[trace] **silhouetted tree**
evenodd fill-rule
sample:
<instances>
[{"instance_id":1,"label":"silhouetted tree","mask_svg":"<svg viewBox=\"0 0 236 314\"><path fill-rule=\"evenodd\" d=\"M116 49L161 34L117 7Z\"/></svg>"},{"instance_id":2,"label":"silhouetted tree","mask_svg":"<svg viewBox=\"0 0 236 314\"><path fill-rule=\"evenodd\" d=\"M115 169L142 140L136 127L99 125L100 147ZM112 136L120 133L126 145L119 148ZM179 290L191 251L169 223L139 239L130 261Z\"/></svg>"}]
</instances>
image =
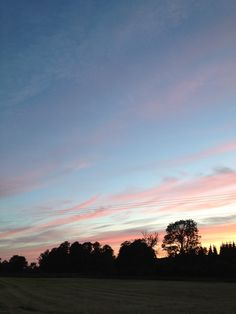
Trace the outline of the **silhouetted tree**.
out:
<instances>
[{"instance_id":1,"label":"silhouetted tree","mask_svg":"<svg viewBox=\"0 0 236 314\"><path fill-rule=\"evenodd\" d=\"M98 242L96 242L92 244L91 259L91 267L93 272L100 272L102 267L101 262L102 264L101 254L102 256L101 249L101 244Z\"/></svg>"},{"instance_id":2,"label":"silhouetted tree","mask_svg":"<svg viewBox=\"0 0 236 314\"><path fill-rule=\"evenodd\" d=\"M25 271L27 267L28 263L25 257L23 256L15 255L11 257L8 263L8 271L11 272L16 273Z\"/></svg>"},{"instance_id":3,"label":"silhouetted tree","mask_svg":"<svg viewBox=\"0 0 236 314\"><path fill-rule=\"evenodd\" d=\"M67 272L69 268L69 252L70 246L69 242L66 241L59 245L61 246L51 249L50 251L48 250L41 254L39 258L39 263L40 269L46 272Z\"/></svg>"},{"instance_id":4,"label":"silhouetted tree","mask_svg":"<svg viewBox=\"0 0 236 314\"><path fill-rule=\"evenodd\" d=\"M55 260L55 266L59 272L67 272L69 269L69 255L70 243L67 241L65 241L56 249L54 258Z\"/></svg>"},{"instance_id":5,"label":"silhouetted tree","mask_svg":"<svg viewBox=\"0 0 236 314\"><path fill-rule=\"evenodd\" d=\"M223 259L227 260L236 261L236 247L234 241L233 243L229 242L231 243L222 243L221 247L220 248L220 257Z\"/></svg>"},{"instance_id":6,"label":"silhouetted tree","mask_svg":"<svg viewBox=\"0 0 236 314\"><path fill-rule=\"evenodd\" d=\"M211 258L216 258L214 257L218 256L217 250L215 246L214 245L212 246L210 245L208 252L208 256Z\"/></svg>"},{"instance_id":7,"label":"silhouetted tree","mask_svg":"<svg viewBox=\"0 0 236 314\"><path fill-rule=\"evenodd\" d=\"M84 242L82 245L82 257L81 255L82 263L82 268L83 272L90 272L92 268L92 260L91 255L93 248L93 244L90 242Z\"/></svg>"},{"instance_id":8,"label":"silhouetted tree","mask_svg":"<svg viewBox=\"0 0 236 314\"><path fill-rule=\"evenodd\" d=\"M158 233L156 232L152 233L142 232L143 238L143 239L147 245L149 247L154 249L158 242Z\"/></svg>"},{"instance_id":9,"label":"silhouetted tree","mask_svg":"<svg viewBox=\"0 0 236 314\"><path fill-rule=\"evenodd\" d=\"M153 272L156 260L155 252L152 247L148 246L144 239L137 239L132 242L128 241L122 242L117 259L118 268L121 273L128 274L138 275L143 274L149 274Z\"/></svg>"},{"instance_id":10,"label":"silhouetted tree","mask_svg":"<svg viewBox=\"0 0 236 314\"><path fill-rule=\"evenodd\" d=\"M38 267L36 263L35 262L31 262L28 266L27 271L30 273L34 273L38 271Z\"/></svg>"},{"instance_id":11,"label":"silhouetted tree","mask_svg":"<svg viewBox=\"0 0 236 314\"><path fill-rule=\"evenodd\" d=\"M197 255L200 257L207 256L208 252L207 253L207 248L205 247L200 246L197 251Z\"/></svg>"},{"instance_id":12,"label":"silhouetted tree","mask_svg":"<svg viewBox=\"0 0 236 314\"><path fill-rule=\"evenodd\" d=\"M108 245L103 246L98 242L93 243L87 242L81 244L77 241L70 245L67 241L59 245L59 247L48 250L41 254L38 260L39 262L39 269L44 272L54 273L61 272L68 273L68 272L88 274L111 274L114 270L114 258L115 260L113 249Z\"/></svg>"},{"instance_id":13,"label":"silhouetted tree","mask_svg":"<svg viewBox=\"0 0 236 314\"><path fill-rule=\"evenodd\" d=\"M44 272L48 272L53 271L54 267L52 255L51 253L53 249L50 251L51 250L47 250L40 254L39 258L38 259L39 266L40 270Z\"/></svg>"},{"instance_id":14,"label":"silhouetted tree","mask_svg":"<svg viewBox=\"0 0 236 314\"><path fill-rule=\"evenodd\" d=\"M191 276L218 276L236 279L236 248L234 242L222 243L219 254L215 246L211 244L208 251L207 248L200 246L197 224L192 220L181 220L168 225L166 231L162 246L170 256L162 259L157 259L154 249L158 242L158 234L142 232L143 238L132 241L126 241L121 244L117 258L115 258L113 250L108 244L103 246L98 242L86 242L82 244L77 241L71 245L66 241L55 247L42 253L38 260L39 266L32 262L28 267L27 259L23 256L15 255L11 257L9 261L0 259L0 273L7 275L12 273L16 275L21 272L28 273L38 273L42 272L55 273L69 273L109 275L113 274L138 275L144 275Z\"/></svg>"},{"instance_id":15,"label":"silhouetted tree","mask_svg":"<svg viewBox=\"0 0 236 314\"><path fill-rule=\"evenodd\" d=\"M108 245L100 246L102 245L98 242L94 242L96 243L93 243L93 249L91 253L92 268L93 272L98 273L110 273L113 271L114 265L113 266L114 260L114 253L112 248Z\"/></svg>"},{"instance_id":16,"label":"silhouetted tree","mask_svg":"<svg viewBox=\"0 0 236 314\"><path fill-rule=\"evenodd\" d=\"M211 244L208 251L208 256L211 256L209 257L213 256L213 252Z\"/></svg>"},{"instance_id":17,"label":"silhouetted tree","mask_svg":"<svg viewBox=\"0 0 236 314\"><path fill-rule=\"evenodd\" d=\"M179 254L181 255L194 253L199 247L200 243L200 237L198 233L197 223L190 219L188 220L180 220L170 224L167 227L163 242L162 247L167 252L169 256L175 256Z\"/></svg>"},{"instance_id":18,"label":"silhouetted tree","mask_svg":"<svg viewBox=\"0 0 236 314\"><path fill-rule=\"evenodd\" d=\"M213 252L214 256L217 256L218 254L217 249L215 245L213 245Z\"/></svg>"},{"instance_id":19,"label":"silhouetted tree","mask_svg":"<svg viewBox=\"0 0 236 314\"><path fill-rule=\"evenodd\" d=\"M110 274L114 272L114 266L115 258L113 249L108 245L104 245L101 249L101 261L102 269L101 269L103 273L107 273Z\"/></svg>"},{"instance_id":20,"label":"silhouetted tree","mask_svg":"<svg viewBox=\"0 0 236 314\"><path fill-rule=\"evenodd\" d=\"M2 262L1 260L0 270L2 273L6 273L9 272L9 266L8 268L9 262L7 260L3 260Z\"/></svg>"},{"instance_id":21,"label":"silhouetted tree","mask_svg":"<svg viewBox=\"0 0 236 314\"><path fill-rule=\"evenodd\" d=\"M81 244L77 241L70 246L69 254L70 260L70 267L72 272L76 272L78 273L83 271L83 249L82 244Z\"/></svg>"}]
</instances>

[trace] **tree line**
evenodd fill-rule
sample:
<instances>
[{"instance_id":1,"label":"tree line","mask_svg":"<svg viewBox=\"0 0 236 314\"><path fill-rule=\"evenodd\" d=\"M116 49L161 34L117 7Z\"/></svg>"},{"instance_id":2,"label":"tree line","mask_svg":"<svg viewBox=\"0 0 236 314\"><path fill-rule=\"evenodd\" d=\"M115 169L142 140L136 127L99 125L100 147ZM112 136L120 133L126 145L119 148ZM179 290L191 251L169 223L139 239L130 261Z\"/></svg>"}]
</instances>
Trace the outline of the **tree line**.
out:
<instances>
[{"instance_id":1,"label":"tree line","mask_svg":"<svg viewBox=\"0 0 236 314\"><path fill-rule=\"evenodd\" d=\"M106 244L102 245L98 242L93 243L89 242L80 243L77 241L71 244L67 240L56 247L39 254L38 263L29 264L24 256L14 255L8 260L0 261L0 274L4 275L13 274L65 274L113 276L200 276L230 276L236 278L236 250L235 243L222 243L219 253L214 245L207 248L201 246L200 237L196 222L190 219L186 220L180 220L168 225L166 231L161 247L167 253L167 257L163 258L158 258L158 233L143 233L141 238L121 243L119 251L117 256L115 256L112 247Z\"/></svg>"}]
</instances>

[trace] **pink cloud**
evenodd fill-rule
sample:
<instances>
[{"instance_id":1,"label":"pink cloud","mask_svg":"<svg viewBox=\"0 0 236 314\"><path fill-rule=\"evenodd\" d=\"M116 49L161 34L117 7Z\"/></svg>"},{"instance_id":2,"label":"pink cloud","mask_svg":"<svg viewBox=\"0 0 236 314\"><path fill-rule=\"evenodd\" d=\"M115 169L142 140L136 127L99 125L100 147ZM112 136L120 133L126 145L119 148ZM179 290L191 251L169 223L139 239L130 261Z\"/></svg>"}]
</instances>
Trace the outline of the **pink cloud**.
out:
<instances>
[{"instance_id":1,"label":"pink cloud","mask_svg":"<svg viewBox=\"0 0 236 314\"><path fill-rule=\"evenodd\" d=\"M37 167L37 170L27 171L23 174L5 177L1 177L0 188L0 197L6 197L26 192L31 191L35 189L41 188L48 184L48 182L55 180L56 177L65 175L71 172L73 172L90 167L92 164L85 161L79 162L72 162L68 165L61 165L55 162L52 164L47 164L40 166L42 167Z\"/></svg>"},{"instance_id":2,"label":"pink cloud","mask_svg":"<svg viewBox=\"0 0 236 314\"><path fill-rule=\"evenodd\" d=\"M159 213L174 213L192 210L193 211L199 211L216 208L236 203L236 195L235 191L236 185L236 172L228 170L222 171L209 176L204 176L188 180L171 180L168 182L164 182L157 187L134 193L125 193L116 195L111 198L115 201L119 200L121 209L130 209L139 208L145 216L150 214ZM128 204L126 200L130 201Z\"/></svg>"},{"instance_id":3,"label":"pink cloud","mask_svg":"<svg viewBox=\"0 0 236 314\"><path fill-rule=\"evenodd\" d=\"M203 176L191 181L185 182L182 184L176 189L178 194L186 195L191 196L202 196L211 194L214 195L220 195L217 193L225 193L229 191L235 191L236 183L236 171L227 172L229 171L226 172L218 173L211 175L207 176Z\"/></svg>"},{"instance_id":4,"label":"pink cloud","mask_svg":"<svg viewBox=\"0 0 236 314\"><path fill-rule=\"evenodd\" d=\"M67 217L59 218L40 225L37 227L36 225L35 229L41 229L53 227L63 226L67 224L74 223L83 220L88 220L101 217L107 214L108 214L108 209L98 209L91 212L86 213L78 215L74 215Z\"/></svg>"},{"instance_id":5,"label":"pink cloud","mask_svg":"<svg viewBox=\"0 0 236 314\"><path fill-rule=\"evenodd\" d=\"M96 196L93 196L87 200L75 206L65 209L60 210L56 213L60 214L76 211L81 210L79 209L84 209L94 204L96 204L99 199L99 196L95 195ZM54 212L53 213L54 215Z\"/></svg>"},{"instance_id":6,"label":"pink cloud","mask_svg":"<svg viewBox=\"0 0 236 314\"><path fill-rule=\"evenodd\" d=\"M235 152L236 150L236 140L232 140L232 141L225 143L220 144L201 151L197 153L191 154L190 155L178 158L177 159L164 162L163 163L167 165L171 165L174 166L192 162L192 161L196 161L202 159L203 159L216 155L227 153Z\"/></svg>"},{"instance_id":7,"label":"pink cloud","mask_svg":"<svg viewBox=\"0 0 236 314\"><path fill-rule=\"evenodd\" d=\"M236 186L236 172L230 173L220 173L210 176L203 177L190 181L185 182L174 180L170 182L164 182L162 186L139 193L123 194L111 197L112 199L122 201L132 200L132 202L124 204L116 204L95 209L91 212L84 213L80 215L74 215L53 220L40 226L40 229L64 225L84 220L96 219L116 214L122 211L127 211L138 207L146 215L154 211L160 212L164 211L168 211L171 213L178 211L185 211L191 209L197 211L236 203L236 194L232 194L232 189L229 194L224 194L229 188L231 189ZM161 206L161 210L157 209Z\"/></svg>"},{"instance_id":8,"label":"pink cloud","mask_svg":"<svg viewBox=\"0 0 236 314\"><path fill-rule=\"evenodd\" d=\"M221 206L234 203L236 199L235 189L236 185L236 172L225 172L190 180L180 180L172 179L162 183L158 186L147 190L134 193L124 193L111 196L106 199L109 203L113 200L113 204L101 206L93 208L79 214L71 214L68 216L50 220L46 222L27 228L21 228L1 233L1 238L6 238L10 236L27 232L37 232L50 228L63 226L84 220L98 219L104 217L110 217L115 214L137 208L146 215L156 210L175 212L179 210L185 210L190 208L194 210L199 210ZM68 208L68 213L78 210L97 202L97 195L72 208ZM66 208L61 214L67 213Z\"/></svg>"},{"instance_id":9,"label":"pink cloud","mask_svg":"<svg viewBox=\"0 0 236 314\"><path fill-rule=\"evenodd\" d=\"M82 221L88 222L87 227L83 224L82 228L89 228L90 221L97 221L106 217L115 223L117 214L125 213L126 215L119 219L120 223L124 222L132 217L132 210L137 210L139 214L145 217L158 217L162 220L164 214L170 216L174 213L179 213L181 219L181 213L192 211L199 212L208 209L218 208L223 206L236 204L236 172L224 169L211 175L198 177L190 180L170 179L163 182L158 186L142 191L129 193L129 192L109 196L101 200L109 205L97 205L92 209L88 207L102 201L96 196L94 196L76 206L66 209L62 211L62 217L52 219L42 223L32 226L5 231L0 234L0 239L10 239L14 244L14 239L18 240L22 237L29 237L60 227L64 229L63 233L70 234L73 238L73 233L75 229L72 228L70 233L70 224ZM131 230L100 232L103 230L97 230L96 234L89 238L110 244L117 250L121 242L125 240L133 239L140 235L137 227ZM201 226L205 241L211 237L212 241L219 238L218 231L223 233L223 227L215 228L215 230L212 226L208 229ZM64 238L59 231L56 241L57 242ZM50 242L54 241L49 234L42 238L46 241L45 237L50 237ZM73 212L81 209L85 209L78 214ZM66 239L70 240L69 235ZM225 234L231 235L226 232Z\"/></svg>"},{"instance_id":10,"label":"pink cloud","mask_svg":"<svg viewBox=\"0 0 236 314\"><path fill-rule=\"evenodd\" d=\"M154 210L150 210L153 212L164 213L169 213L169 214L185 212L196 211L200 212L205 210L223 207L227 205L231 205L236 203L236 195L232 196L227 196L223 199L217 199L211 198L203 200L199 199L194 199L190 200L186 199L179 200L174 204L165 205L160 208Z\"/></svg>"},{"instance_id":11,"label":"pink cloud","mask_svg":"<svg viewBox=\"0 0 236 314\"><path fill-rule=\"evenodd\" d=\"M235 188L236 184L236 172L229 169L224 170L222 168L222 172L218 172L212 175L206 176L202 176L197 178L185 180L183 179L169 179L166 181L162 182L159 186L142 191L138 192L130 193L128 192L120 194L114 195L110 198L114 201L125 202L128 200L132 200L140 201L147 200L147 202L170 201L178 197L184 197L185 199L189 197L201 197L210 193L217 196L218 191L222 193L231 189ZM127 202L126 205L130 205Z\"/></svg>"},{"instance_id":12,"label":"pink cloud","mask_svg":"<svg viewBox=\"0 0 236 314\"><path fill-rule=\"evenodd\" d=\"M168 119L174 116L176 120L177 114L180 120L186 115L192 115L207 102L210 107L223 96L224 98L226 93L230 95L234 94L234 88L236 81L234 74L236 69L234 60L231 64L223 64L219 66L209 66L206 68L196 70L197 73L185 73L185 76L179 81L171 84L158 95L152 95L150 99L144 101L146 102L137 104L135 113L139 115L139 117L151 119L163 118L164 117Z\"/></svg>"},{"instance_id":13,"label":"pink cloud","mask_svg":"<svg viewBox=\"0 0 236 314\"><path fill-rule=\"evenodd\" d=\"M158 187L136 193L127 193L111 196L111 199L115 201L115 204L95 208L84 213L69 216L55 219L34 227L34 231L54 227L63 226L84 220L98 219L106 216L110 217L115 214L137 208L141 209L145 215L157 210L161 204L161 209L157 212L167 212L172 213L178 211L194 210L194 211L223 206L229 204L234 204L236 201L236 193L234 193L236 185L236 172L225 173L219 173L209 176L201 177L191 181L170 180L159 185ZM97 201L95 196L87 201L77 206L77 209L82 208L83 204L89 204ZM127 204L127 200L131 200L133 201ZM120 203L116 203L118 199Z\"/></svg>"},{"instance_id":14,"label":"pink cloud","mask_svg":"<svg viewBox=\"0 0 236 314\"><path fill-rule=\"evenodd\" d=\"M236 139L232 139L232 140L227 142L221 143L203 150L188 155L184 155L173 159L161 160L160 161L142 165L128 169L126 170L130 172L136 171L157 170L157 169L165 167L166 168L179 166L189 164L193 162L198 161L202 159L206 159L210 157L219 155L224 154L236 152ZM174 179L172 179L172 183L170 178L170 184L174 183ZM130 193L130 197L132 198L132 193ZM184 172L184 176L188 175Z\"/></svg>"},{"instance_id":15,"label":"pink cloud","mask_svg":"<svg viewBox=\"0 0 236 314\"><path fill-rule=\"evenodd\" d=\"M38 188L42 186L42 181L44 177L48 173L52 171L52 167L48 166L47 167L40 169L32 171L30 171L21 175L15 176L3 177L1 178L0 189L0 197L5 197L28 191L30 191L36 188Z\"/></svg>"},{"instance_id":16,"label":"pink cloud","mask_svg":"<svg viewBox=\"0 0 236 314\"><path fill-rule=\"evenodd\" d=\"M188 113L192 114L201 107L208 105L212 107L215 106L215 102L226 95L231 95L235 96L235 91L236 79L235 75L236 67L235 58L233 54L235 44L233 40L234 36L235 21L229 20L222 25L215 25L204 30L203 32L195 34L192 38L185 39L177 45L178 49L174 51L170 51L166 63L164 63L157 68L153 67L153 74L150 68L148 75L150 78L149 85L153 86L155 81L157 86L161 86L157 93L153 92L150 98L147 97L142 103L138 103L135 109L139 116L150 119L164 116L168 118L174 116ZM222 49L229 52L227 59L222 58ZM160 82L160 77L168 83L166 89Z\"/></svg>"},{"instance_id":17,"label":"pink cloud","mask_svg":"<svg viewBox=\"0 0 236 314\"><path fill-rule=\"evenodd\" d=\"M176 186L177 183L178 185L179 180L175 178L171 178L166 180L157 187L156 187L142 191L130 193L128 192L127 194L126 192L119 194L113 195L111 198L112 201L120 201L137 200L144 199L152 197L158 198L158 196L162 197L161 196L169 191Z\"/></svg>"},{"instance_id":18,"label":"pink cloud","mask_svg":"<svg viewBox=\"0 0 236 314\"><path fill-rule=\"evenodd\" d=\"M52 227L62 226L76 221L87 219L94 217L94 218L99 216L103 214L103 210L98 210L100 211L95 211L83 214L77 215L75 215L54 219L46 223L39 224L34 226L30 226L21 228L17 228L9 230L2 232L0 232L0 239L8 238L18 234L22 234L31 232L32 233L39 232L44 229ZM87 200L73 207L72 207L54 212L50 207L52 213L55 214L63 214L68 213L82 209L84 209L93 204L98 200L99 196L93 196Z\"/></svg>"},{"instance_id":19,"label":"pink cloud","mask_svg":"<svg viewBox=\"0 0 236 314\"><path fill-rule=\"evenodd\" d=\"M21 233L28 230L30 228L28 227L21 227L23 228L19 228L11 229L6 231L0 232L0 239L7 238L15 235L19 233Z\"/></svg>"}]
</instances>

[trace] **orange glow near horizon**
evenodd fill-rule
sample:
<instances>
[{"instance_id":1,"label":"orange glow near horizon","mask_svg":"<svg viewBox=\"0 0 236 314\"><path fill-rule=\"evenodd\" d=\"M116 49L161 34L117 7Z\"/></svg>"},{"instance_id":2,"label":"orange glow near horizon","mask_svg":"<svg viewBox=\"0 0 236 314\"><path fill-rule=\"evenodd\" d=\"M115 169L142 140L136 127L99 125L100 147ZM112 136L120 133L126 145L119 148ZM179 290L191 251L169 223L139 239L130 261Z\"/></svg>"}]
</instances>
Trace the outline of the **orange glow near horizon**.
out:
<instances>
[{"instance_id":1,"label":"orange glow near horizon","mask_svg":"<svg viewBox=\"0 0 236 314\"><path fill-rule=\"evenodd\" d=\"M209 248L210 245L215 245L219 253L220 247L222 243L231 242L235 241L236 237L236 223L226 225L221 225L203 226L199 227L199 234L201 237L201 245L204 247ZM125 241L132 241L141 237L141 232L131 233L124 230L123 232L111 232L108 234L103 236L93 237L87 239L68 241L72 244L73 242L78 241L82 243L88 241L92 242L99 241L102 245L109 244L113 249L116 256L118 254L121 243ZM27 257L29 262L36 262L40 254L47 250L59 245L61 243L58 243L54 245L47 245L32 247L24 247L20 250L16 250L13 254L24 255ZM161 244L166 231L163 230L159 232L159 242L157 248L158 257L162 257L166 256L165 252L161 248ZM13 255L11 251L9 251L4 254L3 259L9 259Z\"/></svg>"}]
</instances>

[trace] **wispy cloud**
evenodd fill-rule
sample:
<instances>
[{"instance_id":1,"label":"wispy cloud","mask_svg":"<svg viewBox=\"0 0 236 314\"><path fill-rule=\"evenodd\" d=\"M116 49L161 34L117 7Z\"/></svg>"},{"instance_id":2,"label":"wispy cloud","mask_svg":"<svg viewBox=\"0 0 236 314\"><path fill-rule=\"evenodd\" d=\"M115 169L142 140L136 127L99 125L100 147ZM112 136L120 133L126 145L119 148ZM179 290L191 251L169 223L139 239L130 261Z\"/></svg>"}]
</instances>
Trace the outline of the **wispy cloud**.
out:
<instances>
[{"instance_id":1,"label":"wispy cloud","mask_svg":"<svg viewBox=\"0 0 236 314\"><path fill-rule=\"evenodd\" d=\"M207 175L185 180L181 179L171 179L163 182L158 186L143 191L131 192L133 193L126 192L114 195L109 195L101 197L94 196L76 206L67 208L61 211L56 211L57 218L48 217L47 221L22 228L3 230L0 234L0 238L2 242L10 241L15 247L20 246L21 239L27 240L27 243L37 243L37 237L42 240L42 244L48 242L53 243L64 239L64 235L67 234L67 239L74 238L77 233L77 224L81 223L80 228L81 229L80 238L86 240L81 234L90 230L93 235L88 236L88 240L97 240L108 243L113 244L118 248L118 244L124 240L137 237L140 232L146 229L153 230L158 229L162 234L169 217L190 217L196 216L201 217L201 212L210 211L216 213L217 209L227 206L231 207L236 205L236 171L228 169L219 169L210 175ZM220 217L218 209L216 218L199 218L201 230L204 234L204 241L208 241L208 237L207 233L216 234L215 225L220 226L218 230L223 230L224 223L231 224L235 222L235 215L232 211L230 212L225 211L225 217ZM103 224L104 228L94 228L94 222ZM119 217L119 230L114 230L116 225L117 217ZM121 220L120 213L127 213ZM208 223L208 230L205 223ZM104 221L109 222L104 225Z\"/></svg>"},{"instance_id":2,"label":"wispy cloud","mask_svg":"<svg viewBox=\"0 0 236 314\"><path fill-rule=\"evenodd\" d=\"M31 228L27 226L25 227L18 228L12 229L10 229L5 231L1 231L0 234L0 239L3 239L11 237L21 233L30 229Z\"/></svg>"},{"instance_id":3,"label":"wispy cloud","mask_svg":"<svg viewBox=\"0 0 236 314\"><path fill-rule=\"evenodd\" d=\"M208 217L204 219L201 221L201 225L204 225L209 226L209 224L216 225L229 224L236 223L236 214L232 214L234 215L218 216L212 217Z\"/></svg>"},{"instance_id":4,"label":"wispy cloud","mask_svg":"<svg viewBox=\"0 0 236 314\"><path fill-rule=\"evenodd\" d=\"M235 91L234 87L236 83L234 74L236 69L234 57L227 61L219 61L218 64L205 64L190 70L186 63L181 70L178 64L172 64L172 69L169 69L169 65L158 70L165 75L165 71L172 73L173 69L177 72L181 72L181 79L172 80L167 78L168 84L162 89L158 77L156 77L154 73L150 81L150 86L154 85L155 89L153 90L147 87L146 88L149 92L143 100L141 96L141 101L137 100L133 115L137 116L141 119L162 119L164 118L169 120L177 117L183 120L186 116L190 117L200 110L203 110L207 107L215 109L215 103L219 102L219 99L225 98L225 94L235 96ZM152 81L156 81L156 84L151 84ZM160 93L155 93L157 88ZM180 62L178 58L176 62Z\"/></svg>"},{"instance_id":5,"label":"wispy cloud","mask_svg":"<svg viewBox=\"0 0 236 314\"><path fill-rule=\"evenodd\" d=\"M45 187L52 181L59 177L68 175L68 174L77 172L83 169L89 168L93 165L89 162L81 161L76 162L72 162L69 164L61 164L57 162L47 164L43 165L35 170L27 170L24 174L20 175L4 177L1 178L0 189L0 198L2 198L22 193L26 192Z\"/></svg>"},{"instance_id":6,"label":"wispy cloud","mask_svg":"<svg viewBox=\"0 0 236 314\"><path fill-rule=\"evenodd\" d=\"M232 140L232 141L225 143L220 144L201 151L197 153L189 154L191 155L181 157L174 160L172 160L164 162L164 164L173 166L182 164L189 163L203 159L209 158L209 157L222 154L235 152L236 150L236 140Z\"/></svg>"},{"instance_id":7,"label":"wispy cloud","mask_svg":"<svg viewBox=\"0 0 236 314\"><path fill-rule=\"evenodd\" d=\"M57 214L60 214L74 212L79 211L79 210L88 208L88 207L97 203L100 197L101 196L96 195L94 196L93 196L87 200L75 206L68 208L60 210L57 211ZM53 210L53 215L56 214L55 210L54 212Z\"/></svg>"},{"instance_id":8,"label":"wispy cloud","mask_svg":"<svg viewBox=\"0 0 236 314\"><path fill-rule=\"evenodd\" d=\"M220 192L222 193L234 190L236 183L236 172L232 169L227 168L227 171L221 171L215 170L212 174L193 178L171 178L162 182L159 186L155 187L145 190L134 192L126 192L112 196L113 201L125 202L129 200L143 201L144 200L154 201L169 200L174 199L180 197L186 198L191 197L201 197L205 195L216 195Z\"/></svg>"},{"instance_id":9,"label":"wispy cloud","mask_svg":"<svg viewBox=\"0 0 236 314\"><path fill-rule=\"evenodd\" d=\"M21 23L18 22L18 36L26 43L14 52L14 67L9 60L13 59L13 51L8 47L8 57L3 68L4 73L8 74L8 78L4 85L5 89L4 94L4 105L8 107L24 103L30 98L40 93L48 88L52 82L59 80L75 79L78 72L83 73L85 67L87 72L96 67L97 57L94 52L98 55L104 54L104 47L109 40L109 47L113 52L124 47L139 34L143 36L150 36L155 29L155 33L161 33L167 29L175 27L185 20L192 5L192 2L187 4L181 1L177 3L166 2L162 4L153 2L150 2L148 6L140 2L135 4L135 9L132 3L125 5L125 11L122 3L119 8L118 6L110 7L109 15L98 14L104 10L96 10L96 7L89 2L81 3L72 3L65 8L64 5L58 5L55 9L54 21L56 26L52 28L51 19L51 15L46 12L44 17L39 17L33 6L29 5L20 15ZM47 32L38 32L38 27L42 22L45 30L51 30ZM8 19L11 11L6 8L3 13L5 19ZM116 24L110 22L114 16L123 22ZM96 29L95 36L89 25L88 20L93 22L93 30ZM26 27L28 36L24 37L24 32ZM17 76L20 72L22 78L19 80ZM11 34L11 28L5 30ZM89 68L88 64L88 59L92 64ZM91 62L94 56L95 63ZM82 16L79 12L83 12Z\"/></svg>"},{"instance_id":10,"label":"wispy cloud","mask_svg":"<svg viewBox=\"0 0 236 314\"><path fill-rule=\"evenodd\" d=\"M134 167L130 169L127 169L127 171L144 171L162 168L168 168L173 167L171 168L177 167L182 165L191 164L200 160L207 159L219 155L232 153L236 151L236 140L232 139L231 141L221 143L194 153L192 153L188 155L179 156L172 159L161 160L154 162Z\"/></svg>"}]
</instances>

